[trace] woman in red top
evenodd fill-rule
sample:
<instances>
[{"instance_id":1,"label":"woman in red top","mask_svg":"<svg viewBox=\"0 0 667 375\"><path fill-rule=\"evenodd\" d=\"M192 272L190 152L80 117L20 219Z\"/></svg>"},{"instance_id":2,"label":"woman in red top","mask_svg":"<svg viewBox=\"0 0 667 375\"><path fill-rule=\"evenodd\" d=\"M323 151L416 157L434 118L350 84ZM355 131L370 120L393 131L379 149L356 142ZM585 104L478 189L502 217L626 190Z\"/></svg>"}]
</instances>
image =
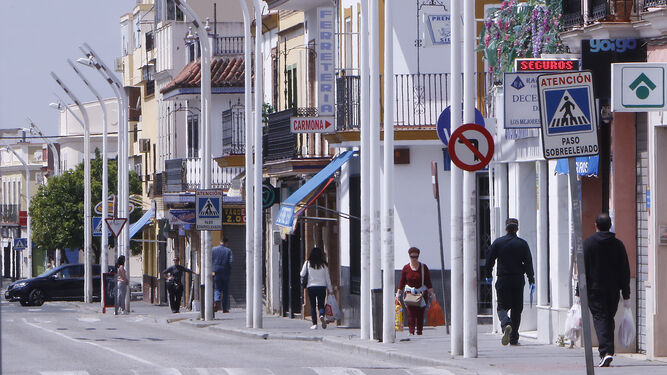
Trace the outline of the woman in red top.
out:
<instances>
[{"instance_id":1,"label":"woman in red top","mask_svg":"<svg viewBox=\"0 0 667 375\"><path fill-rule=\"evenodd\" d=\"M423 306L407 306L409 327L409 334L414 335L416 325L417 331L417 335L422 335L425 308L428 302L429 296L434 294L428 267L424 264L418 261L420 250L415 247L411 247L408 251L410 258L410 262L404 266L401 273L401 277L396 295L397 302L399 301L404 291L407 293L423 293L424 299ZM422 272L424 273L422 279Z\"/></svg>"}]
</instances>

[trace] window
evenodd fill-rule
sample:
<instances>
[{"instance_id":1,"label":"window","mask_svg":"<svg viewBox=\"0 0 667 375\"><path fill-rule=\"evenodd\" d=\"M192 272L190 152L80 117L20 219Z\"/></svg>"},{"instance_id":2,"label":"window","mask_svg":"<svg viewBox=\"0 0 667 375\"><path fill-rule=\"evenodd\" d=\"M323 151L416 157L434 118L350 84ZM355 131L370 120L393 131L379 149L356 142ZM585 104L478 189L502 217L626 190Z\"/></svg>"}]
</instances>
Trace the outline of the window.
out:
<instances>
[{"instance_id":1,"label":"window","mask_svg":"<svg viewBox=\"0 0 667 375\"><path fill-rule=\"evenodd\" d=\"M142 72L142 80L146 82L145 93L146 96L153 95L155 91L155 84L154 77L155 65L150 64L143 67Z\"/></svg>"},{"instance_id":2,"label":"window","mask_svg":"<svg viewBox=\"0 0 667 375\"><path fill-rule=\"evenodd\" d=\"M349 17L345 19L345 69L348 70L352 69L352 21Z\"/></svg>"},{"instance_id":3,"label":"window","mask_svg":"<svg viewBox=\"0 0 667 375\"><path fill-rule=\"evenodd\" d=\"M132 140L133 142L137 142L138 140L138 126L137 124L133 124L132 127L133 127L132 132Z\"/></svg>"},{"instance_id":4,"label":"window","mask_svg":"<svg viewBox=\"0 0 667 375\"><path fill-rule=\"evenodd\" d=\"M145 36L146 41L145 44L146 51L150 51L153 50L154 46L154 36L152 31L146 33Z\"/></svg>"},{"instance_id":5,"label":"window","mask_svg":"<svg viewBox=\"0 0 667 375\"><path fill-rule=\"evenodd\" d=\"M169 20L183 21L184 19L183 13L181 9L176 6L174 0L166 0L166 6L167 10L166 19Z\"/></svg>"},{"instance_id":6,"label":"window","mask_svg":"<svg viewBox=\"0 0 667 375\"><path fill-rule=\"evenodd\" d=\"M189 113L187 120L187 142L188 158L195 158L199 157L198 150L199 152L199 142L198 115L190 115Z\"/></svg>"},{"instance_id":7,"label":"window","mask_svg":"<svg viewBox=\"0 0 667 375\"><path fill-rule=\"evenodd\" d=\"M298 106L297 87L297 70L296 65L294 65L287 70L287 87L286 108L294 108Z\"/></svg>"},{"instance_id":8,"label":"window","mask_svg":"<svg viewBox=\"0 0 667 375\"><path fill-rule=\"evenodd\" d=\"M141 46L141 27L140 25L141 17L140 13L138 13L133 16L136 18L135 23L134 33L135 49L140 48Z\"/></svg>"}]
</instances>

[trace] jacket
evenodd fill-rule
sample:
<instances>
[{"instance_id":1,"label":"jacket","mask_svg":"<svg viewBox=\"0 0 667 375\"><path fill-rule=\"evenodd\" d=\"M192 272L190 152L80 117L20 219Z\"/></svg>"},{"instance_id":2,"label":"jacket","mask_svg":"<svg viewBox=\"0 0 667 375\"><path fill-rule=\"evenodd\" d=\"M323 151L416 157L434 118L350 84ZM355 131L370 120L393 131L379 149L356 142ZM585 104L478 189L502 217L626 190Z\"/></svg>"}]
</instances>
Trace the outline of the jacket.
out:
<instances>
[{"instance_id":1,"label":"jacket","mask_svg":"<svg viewBox=\"0 0 667 375\"><path fill-rule=\"evenodd\" d=\"M212 251L212 268L216 275L219 273L224 277L229 277L231 271L231 267L233 262L233 258L232 251L227 247L221 245L213 248Z\"/></svg>"},{"instance_id":2,"label":"jacket","mask_svg":"<svg viewBox=\"0 0 667 375\"><path fill-rule=\"evenodd\" d=\"M525 273L530 284L535 284L531 252L526 241L520 238L514 233L508 233L508 234L495 240L487 250L486 263L486 276L490 278L492 275L492 270L497 259L498 260L497 277L511 276L521 276Z\"/></svg>"},{"instance_id":3,"label":"jacket","mask_svg":"<svg viewBox=\"0 0 667 375\"><path fill-rule=\"evenodd\" d=\"M587 283L587 290L600 290L612 293L616 293L620 290L624 299L630 299L630 269L626 251L623 243L615 237L615 233L606 231L599 231L584 240L583 245Z\"/></svg>"},{"instance_id":4,"label":"jacket","mask_svg":"<svg viewBox=\"0 0 667 375\"><path fill-rule=\"evenodd\" d=\"M328 266L324 265L319 269L311 267L309 261L305 261L299 276L304 277L308 272L308 280L307 287L322 286L326 286L329 291L333 290L328 269Z\"/></svg>"}]
</instances>

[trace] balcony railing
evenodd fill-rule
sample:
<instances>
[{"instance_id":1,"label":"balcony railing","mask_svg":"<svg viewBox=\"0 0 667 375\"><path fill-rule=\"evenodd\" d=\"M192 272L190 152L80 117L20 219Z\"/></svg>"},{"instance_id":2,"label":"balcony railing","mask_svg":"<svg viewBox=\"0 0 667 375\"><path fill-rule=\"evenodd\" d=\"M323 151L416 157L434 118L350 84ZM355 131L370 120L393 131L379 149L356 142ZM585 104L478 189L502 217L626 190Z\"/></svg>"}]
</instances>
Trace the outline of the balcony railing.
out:
<instances>
[{"instance_id":1,"label":"balcony railing","mask_svg":"<svg viewBox=\"0 0 667 375\"><path fill-rule=\"evenodd\" d=\"M214 42L214 55L218 56L241 55L244 53L244 36L217 36Z\"/></svg>"},{"instance_id":2,"label":"balcony railing","mask_svg":"<svg viewBox=\"0 0 667 375\"><path fill-rule=\"evenodd\" d=\"M647 8L654 7L662 7L667 6L667 0L644 0L644 9L646 10Z\"/></svg>"},{"instance_id":3,"label":"balcony railing","mask_svg":"<svg viewBox=\"0 0 667 375\"><path fill-rule=\"evenodd\" d=\"M451 80L450 73L428 73L426 74L398 74L394 76L395 101L394 106L394 126L401 128L431 129L436 126L439 117L442 112L449 104L449 95ZM360 120L359 107L360 93L358 76L347 76L337 80L337 130L358 129ZM485 113L486 73L476 73L477 107L483 114Z\"/></svg>"},{"instance_id":4,"label":"balcony railing","mask_svg":"<svg viewBox=\"0 0 667 375\"><path fill-rule=\"evenodd\" d=\"M317 116L317 110L314 108L293 108L274 113L268 115L268 126L264 127L263 140L264 160L269 161L285 159L292 159L304 156L299 140L299 134L291 133L290 126L290 118L297 116L307 116L305 117Z\"/></svg>"},{"instance_id":5,"label":"balcony railing","mask_svg":"<svg viewBox=\"0 0 667 375\"><path fill-rule=\"evenodd\" d=\"M222 113L223 145L223 155L241 154L245 154L245 107L241 105L234 105L231 109L227 110Z\"/></svg>"},{"instance_id":6,"label":"balcony railing","mask_svg":"<svg viewBox=\"0 0 667 375\"><path fill-rule=\"evenodd\" d=\"M588 0L588 21L591 22L605 20L627 21L633 9L636 9L635 4L636 0Z\"/></svg>"},{"instance_id":7,"label":"balcony railing","mask_svg":"<svg viewBox=\"0 0 667 375\"><path fill-rule=\"evenodd\" d=\"M10 204L4 204L0 206L0 223L7 224L19 224L19 206Z\"/></svg>"},{"instance_id":8,"label":"balcony railing","mask_svg":"<svg viewBox=\"0 0 667 375\"><path fill-rule=\"evenodd\" d=\"M229 189L231 186L232 179L242 172L243 168L220 168L217 163L211 163L211 188ZM185 178L187 190L195 190L200 188L202 179L202 173L201 158L190 158L186 160L186 167Z\"/></svg>"},{"instance_id":9,"label":"balcony railing","mask_svg":"<svg viewBox=\"0 0 667 375\"><path fill-rule=\"evenodd\" d=\"M582 4L581 0L562 0L562 16L561 20L563 27L567 29L582 26L584 22L583 14L582 9Z\"/></svg>"}]
</instances>

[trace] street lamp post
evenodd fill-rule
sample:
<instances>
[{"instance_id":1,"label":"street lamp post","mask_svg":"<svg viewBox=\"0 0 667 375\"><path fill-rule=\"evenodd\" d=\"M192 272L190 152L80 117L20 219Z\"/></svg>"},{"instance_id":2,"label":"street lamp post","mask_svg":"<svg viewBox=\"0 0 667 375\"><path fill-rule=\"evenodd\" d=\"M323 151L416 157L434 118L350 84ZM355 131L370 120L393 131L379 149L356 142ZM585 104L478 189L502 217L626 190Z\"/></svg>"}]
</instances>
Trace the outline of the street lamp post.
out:
<instances>
[{"instance_id":1,"label":"street lamp post","mask_svg":"<svg viewBox=\"0 0 667 375\"><path fill-rule=\"evenodd\" d=\"M52 152L54 159L54 175L58 177L61 173L59 154L53 142L51 142L49 138L46 137L38 126L28 117L28 121L30 125L30 133L36 135L40 136L48 145Z\"/></svg>"},{"instance_id":2,"label":"street lamp post","mask_svg":"<svg viewBox=\"0 0 667 375\"><path fill-rule=\"evenodd\" d=\"M83 120L76 115L67 105L63 105L75 118L82 126L84 131L84 226L84 255L85 259L84 264L84 302L88 303L92 302L92 268L90 256L91 254L92 235L91 226L92 222L91 207L90 154L90 137L89 120L87 112L84 107L78 99L57 76L54 72L51 72L51 76L78 107L82 114Z\"/></svg>"},{"instance_id":3,"label":"street lamp post","mask_svg":"<svg viewBox=\"0 0 667 375\"><path fill-rule=\"evenodd\" d=\"M201 21L187 3L180 0L174 0L175 4L190 18L197 31L200 36L201 58L200 77L201 75L201 93L202 135L200 147L201 166L202 170L200 188L203 189L209 189L211 184L211 155L210 151L211 143L210 107L211 95L211 73L210 69L211 57L211 52L208 40L208 33ZM204 315L205 320L214 320L213 301L212 254L211 231L202 231L201 242L202 251L201 254L202 276L205 278Z\"/></svg>"},{"instance_id":4,"label":"street lamp post","mask_svg":"<svg viewBox=\"0 0 667 375\"><path fill-rule=\"evenodd\" d=\"M28 278L32 278L32 252L31 229L30 200L31 193L30 182L31 181L29 167L26 161L18 154L14 148L9 145L5 145L8 151L12 152L23 165L25 169L26 189L26 210L27 220L26 224L27 230L27 243L28 261L27 266L28 270L27 274Z\"/></svg>"},{"instance_id":5,"label":"street lamp post","mask_svg":"<svg viewBox=\"0 0 667 375\"><path fill-rule=\"evenodd\" d=\"M108 258L107 259L108 245L108 228L106 224L106 220L108 215L108 177L107 154L107 132L108 128L107 119L107 110L104 101L94 87L90 84L82 73L77 69L72 61L68 59L69 64L97 99L100 104L103 114L103 131L102 154L102 198L101 202L102 208L101 242L100 251L100 269L101 274L107 272ZM101 309L103 309L105 305L104 298L100 298Z\"/></svg>"}]
</instances>

